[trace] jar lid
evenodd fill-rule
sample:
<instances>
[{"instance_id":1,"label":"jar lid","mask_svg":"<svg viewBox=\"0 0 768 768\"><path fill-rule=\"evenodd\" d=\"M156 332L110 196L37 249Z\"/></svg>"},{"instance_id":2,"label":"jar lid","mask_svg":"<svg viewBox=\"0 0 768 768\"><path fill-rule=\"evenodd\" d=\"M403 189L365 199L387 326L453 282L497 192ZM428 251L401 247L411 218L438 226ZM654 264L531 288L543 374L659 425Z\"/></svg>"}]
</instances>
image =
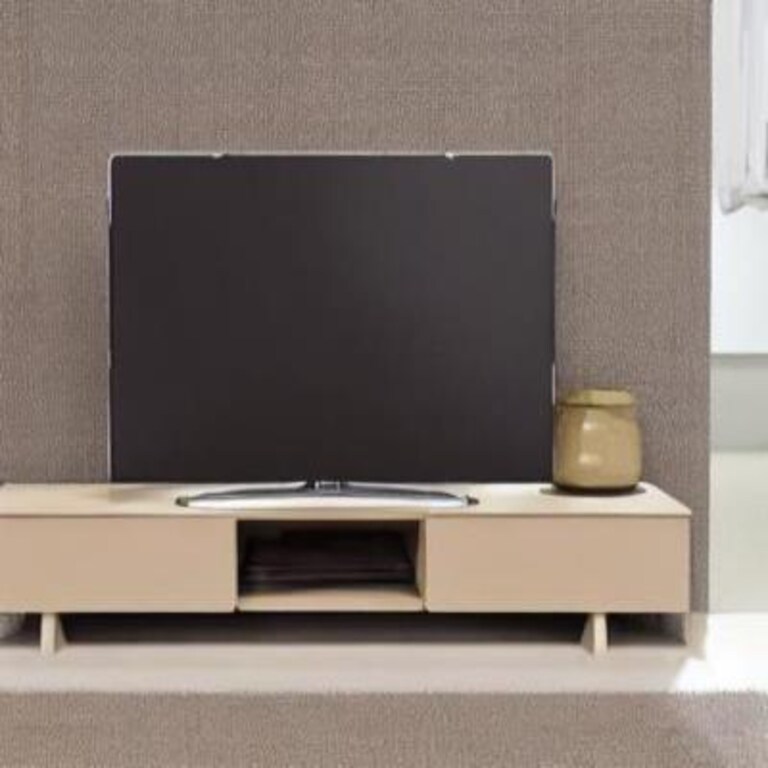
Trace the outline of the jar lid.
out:
<instances>
[{"instance_id":1,"label":"jar lid","mask_svg":"<svg viewBox=\"0 0 768 768\"><path fill-rule=\"evenodd\" d=\"M626 390L612 389L583 389L570 392L560 400L561 404L576 406L604 407L619 406L630 406L635 405L635 399L631 392Z\"/></svg>"}]
</instances>

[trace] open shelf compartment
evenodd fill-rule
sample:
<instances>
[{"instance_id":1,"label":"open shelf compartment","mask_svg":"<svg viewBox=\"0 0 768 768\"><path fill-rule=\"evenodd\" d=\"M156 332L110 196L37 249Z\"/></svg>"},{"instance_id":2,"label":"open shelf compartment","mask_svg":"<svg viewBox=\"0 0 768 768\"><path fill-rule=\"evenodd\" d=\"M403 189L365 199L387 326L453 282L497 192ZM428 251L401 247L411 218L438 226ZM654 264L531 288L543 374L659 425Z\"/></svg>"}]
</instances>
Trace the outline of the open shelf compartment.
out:
<instances>
[{"instance_id":1,"label":"open shelf compartment","mask_svg":"<svg viewBox=\"0 0 768 768\"><path fill-rule=\"evenodd\" d=\"M423 534L420 521L250 521L238 522L238 611L365 612L416 612L424 610L420 574L423 570L421 541Z\"/></svg>"}]
</instances>

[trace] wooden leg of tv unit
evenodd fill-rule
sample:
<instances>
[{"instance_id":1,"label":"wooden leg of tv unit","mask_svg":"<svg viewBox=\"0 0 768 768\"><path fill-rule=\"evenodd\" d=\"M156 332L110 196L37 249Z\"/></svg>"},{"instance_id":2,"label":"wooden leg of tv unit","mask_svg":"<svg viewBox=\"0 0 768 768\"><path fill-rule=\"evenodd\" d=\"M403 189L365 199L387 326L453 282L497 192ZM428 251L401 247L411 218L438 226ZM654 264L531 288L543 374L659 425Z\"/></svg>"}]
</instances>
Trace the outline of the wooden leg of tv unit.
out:
<instances>
[{"instance_id":1,"label":"wooden leg of tv unit","mask_svg":"<svg viewBox=\"0 0 768 768\"><path fill-rule=\"evenodd\" d=\"M607 618L606 613L593 613L587 615L586 621L581 640L582 644L587 651L594 655L600 655L605 653L608 648L608 641Z\"/></svg>"},{"instance_id":2,"label":"wooden leg of tv unit","mask_svg":"<svg viewBox=\"0 0 768 768\"><path fill-rule=\"evenodd\" d=\"M41 615L40 636L40 644L42 655L53 655L65 645L66 641L60 614L54 613L46 613Z\"/></svg>"}]
</instances>

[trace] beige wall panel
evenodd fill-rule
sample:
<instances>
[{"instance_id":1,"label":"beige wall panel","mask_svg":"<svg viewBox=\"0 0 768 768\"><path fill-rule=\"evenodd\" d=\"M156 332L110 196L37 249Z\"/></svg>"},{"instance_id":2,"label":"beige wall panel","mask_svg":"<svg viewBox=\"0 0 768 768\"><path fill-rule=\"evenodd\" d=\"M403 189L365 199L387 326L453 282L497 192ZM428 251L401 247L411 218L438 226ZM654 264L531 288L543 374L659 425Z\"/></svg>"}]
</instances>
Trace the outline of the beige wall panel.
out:
<instances>
[{"instance_id":1,"label":"beige wall panel","mask_svg":"<svg viewBox=\"0 0 768 768\"><path fill-rule=\"evenodd\" d=\"M683 612L689 609L688 560L689 544L689 520L682 518L633 519L560 518L481 519L432 519L427 521L426 582L426 606L430 611L520 611L627 612Z\"/></svg>"},{"instance_id":2,"label":"beige wall panel","mask_svg":"<svg viewBox=\"0 0 768 768\"><path fill-rule=\"evenodd\" d=\"M59 612L97 612L141 611L186 612L233 611L236 598L235 521L222 519L29 519L0 519L0 611Z\"/></svg>"}]
</instances>

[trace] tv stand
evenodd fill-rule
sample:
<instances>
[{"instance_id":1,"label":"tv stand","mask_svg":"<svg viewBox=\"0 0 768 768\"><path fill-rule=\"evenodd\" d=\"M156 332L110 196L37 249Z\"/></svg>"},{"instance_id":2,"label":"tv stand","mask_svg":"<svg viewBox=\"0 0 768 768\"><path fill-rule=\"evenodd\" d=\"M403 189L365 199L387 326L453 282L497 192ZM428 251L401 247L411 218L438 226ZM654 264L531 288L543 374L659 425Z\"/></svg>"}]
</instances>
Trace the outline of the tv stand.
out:
<instances>
[{"instance_id":1,"label":"tv stand","mask_svg":"<svg viewBox=\"0 0 768 768\"><path fill-rule=\"evenodd\" d=\"M465 495L423 488L337 481L310 481L303 484L285 484L277 486L254 486L229 490L210 491L198 494L179 496L175 503L185 507L201 509L237 510L309 507L313 508L346 506L357 508L403 507L408 508L459 508L468 506L473 501Z\"/></svg>"},{"instance_id":2,"label":"tv stand","mask_svg":"<svg viewBox=\"0 0 768 768\"><path fill-rule=\"evenodd\" d=\"M641 613L688 615L689 607L690 510L657 488L645 483L634 493L610 496L568 495L543 485L444 485L437 490L477 501L463 508L398 503L391 497L372 506L348 506L332 493L333 504L232 508L204 508L176 505L176 498L211 492L213 488L149 484L17 485L0 486L0 613L41 613L41 649L51 654L65 642L62 618L70 613L141 613L199 613L280 612L579 613L587 617L582 641L594 654L607 650L610 614ZM324 541L341 552L338 539L370 535L371 548L393 533L399 537L411 566L393 577L358 579L354 569L337 582L320 584L310 578L287 584L261 576L266 544L304 530L313 532L301 540Z\"/></svg>"}]
</instances>

